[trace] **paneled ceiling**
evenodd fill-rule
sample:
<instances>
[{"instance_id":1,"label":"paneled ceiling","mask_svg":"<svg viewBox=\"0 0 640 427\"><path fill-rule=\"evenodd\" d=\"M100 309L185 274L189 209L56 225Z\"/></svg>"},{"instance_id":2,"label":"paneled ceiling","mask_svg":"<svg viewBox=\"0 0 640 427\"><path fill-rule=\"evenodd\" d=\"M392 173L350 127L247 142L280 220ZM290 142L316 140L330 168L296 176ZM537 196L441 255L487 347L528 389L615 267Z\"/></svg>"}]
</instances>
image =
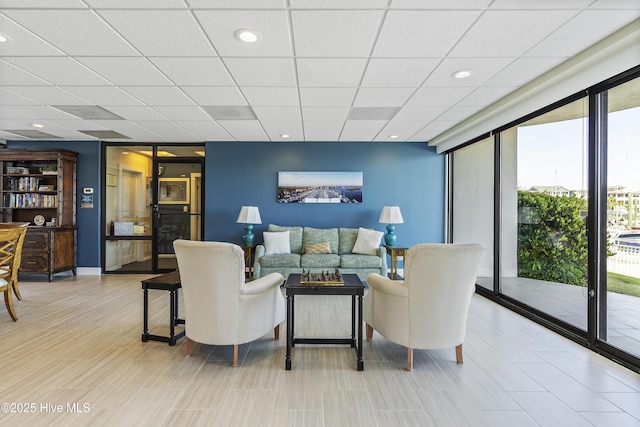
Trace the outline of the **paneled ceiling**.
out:
<instances>
[{"instance_id":1,"label":"paneled ceiling","mask_svg":"<svg viewBox=\"0 0 640 427\"><path fill-rule=\"evenodd\" d=\"M8 40L0 45L0 138L7 140L44 139L128 141L135 142L268 141L427 141L640 17L640 0L0 0L0 34ZM259 38L251 44L237 39L237 31L251 29ZM462 69L471 72L467 78L452 77Z\"/></svg>"}]
</instances>

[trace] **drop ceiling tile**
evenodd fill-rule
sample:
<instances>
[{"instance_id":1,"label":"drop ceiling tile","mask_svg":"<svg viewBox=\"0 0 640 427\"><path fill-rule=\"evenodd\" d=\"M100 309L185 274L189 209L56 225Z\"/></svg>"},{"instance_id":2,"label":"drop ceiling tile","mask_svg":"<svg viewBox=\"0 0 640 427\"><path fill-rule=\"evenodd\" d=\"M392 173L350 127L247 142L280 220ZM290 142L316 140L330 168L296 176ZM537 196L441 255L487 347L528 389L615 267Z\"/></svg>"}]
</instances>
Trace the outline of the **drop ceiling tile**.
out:
<instances>
[{"instance_id":1,"label":"drop ceiling tile","mask_svg":"<svg viewBox=\"0 0 640 427\"><path fill-rule=\"evenodd\" d=\"M379 57L441 57L447 54L479 16L481 11L410 11L390 10L387 15L372 56Z\"/></svg>"},{"instance_id":2,"label":"drop ceiling tile","mask_svg":"<svg viewBox=\"0 0 640 427\"><path fill-rule=\"evenodd\" d=\"M304 107L349 107L352 105L356 92L357 88L300 88L301 105Z\"/></svg>"},{"instance_id":3,"label":"drop ceiling tile","mask_svg":"<svg viewBox=\"0 0 640 427\"><path fill-rule=\"evenodd\" d=\"M109 85L109 82L101 77L70 57L12 57L3 59L22 69L54 85Z\"/></svg>"},{"instance_id":4,"label":"drop ceiling tile","mask_svg":"<svg viewBox=\"0 0 640 427\"><path fill-rule=\"evenodd\" d=\"M0 60L0 76L2 76L2 84L8 87L26 85L51 85L48 82L24 70L5 61Z\"/></svg>"},{"instance_id":5,"label":"drop ceiling tile","mask_svg":"<svg viewBox=\"0 0 640 427\"><path fill-rule=\"evenodd\" d=\"M240 86L259 86L282 87L292 87L296 85L294 62L292 58L225 58L224 61L236 83Z\"/></svg>"},{"instance_id":6,"label":"drop ceiling tile","mask_svg":"<svg viewBox=\"0 0 640 427\"><path fill-rule=\"evenodd\" d=\"M10 89L13 92L42 104L72 105L89 104L87 101L76 96L71 93L56 86L15 86Z\"/></svg>"},{"instance_id":7,"label":"drop ceiling tile","mask_svg":"<svg viewBox=\"0 0 640 427\"><path fill-rule=\"evenodd\" d=\"M290 0L290 7L293 9L383 9L387 7L388 0L351 0L347 1L341 0Z\"/></svg>"},{"instance_id":8,"label":"drop ceiling tile","mask_svg":"<svg viewBox=\"0 0 640 427\"><path fill-rule=\"evenodd\" d=\"M101 86L97 87L91 86L63 86L62 88L95 105L108 106L112 106L141 105L141 102L120 88L115 86Z\"/></svg>"},{"instance_id":9,"label":"drop ceiling tile","mask_svg":"<svg viewBox=\"0 0 640 427\"><path fill-rule=\"evenodd\" d=\"M320 58L299 58L296 62L298 73L298 79L301 87L355 87L359 86L367 61L366 59Z\"/></svg>"},{"instance_id":10,"label":"drop ceiling tile","mask_svg":"<svg viewBox=\"0 0 640 427\"><path fill-rule=\"evenodd\" d=\"M619 9L640 10L640 3L636 0L596 0L589 8L596 9L610 9L614 8Z\"/></svg>"},{"instance_id":11,"label":"drop ceiling tile","mask_svg":"<svg viewBox=\"0 0 640 427\"><path fill-rule=\"evenodd\" d=\"M127 120L135 121L140 120L165 120L165 118L152 108L144 106L110 106L109 110L121 117Z\"/></svg>"},{"instance_id":12,"label":"drop ceiling tile","mask_svg":"<svg viewBox=\"0 0 640 427\"><path fill-rule=\"evenodd\" d=\"M403 121L394 119L387 124L379 133L376 137L374 141L385 141L392 142L396 141L398 142L407 140L422 129L425 125L426 121ZM397 138L390 138L391 134L397 136Z\"/></svg>"},{"instance_id":13,"label":"drop ceiling tile","mask_svg":"<svg viewBox=\"0 0 640 427\"><path fill-rule=\"evenodd\" d=\"M481 85L509 65L516 58L445 58L438 66L425 82L423 86L433 86L440 87L453 86L457 87L464 86L476 86ZM471 75L466 78L460 79L452 77L452 74L461 70L467 70L471 71Z\"/></svg>"},{"instance_id":14,"label":"drop ceiling tile","mask_svg":"<svg viewBox=\"0 0 640 427\"><path fill-rule=\"evenodd\" d=\"M520 0L495 0L490 7L492 9L581 9L590 5L594 0L564 0L560 1L556 0L537 0L534 2L524 2Z\"/></svg>"},{"instance_id":15,"label":"drop ceiling tile","mask_svg":"<svg viewBox=\"0 0 640 427\"><path fill-rule=\"evenodd\" d=\"M120 56L137 55L138 53L111 28L92 11L88 10L48 10L8 10L3 12L8 16L43 39L67 54L72 55L99 55Z\"/></svg>"},{"instance_id":16,"label":"drop ceiling tile","mask_svg":"<svg viewBox=\"0 0 640 427\"><path fill-rule=\"evenodd\" d=\"M338 141L344 124L344 121L323 121L305 120L303 124L305 135L305 141Z\"/></svg>"},{"instance_id":17,"label":"drop ceiling tile","mask_svg":"<svg viewBox=\"0 0 640 427\"><path fill-rule=\"evenodd\" d=\"M31 116L25 113L19 111L14 107L5 107L0 105L0 120L13 122L16 120L28 120Z\"/></svg>"},{"instance_id":18,"label":"drop ceiling tile","mask_svg":"<svg viewBox=\"0 0 640 427\"><path fill-rule=\"evenodd\" d=\"M127 136L132 139L141 142L173 142L161 134L153 132L131 121L114 120L114 121L105 120L100 122L105 127L103 128L113 130ZM140 123L147 123L143 121Z\"/></svg>"},{"instance_id":19,"label":"drop ceiling tile","mask_svg":"<svg viewBox=\"0 0 640 427\"><path fill-rule=\"evenodd\" d=\"M400 88L405 87L419 87L424 81L433 71L440 61L440 59L434 58L424 58L408 59L398 58L390 59L374 58L369 61L362 83L362 87L396 87Z\"/></svg>"},{"instance_id":20,"label":"drop ceiling tile","mask_svg":"<svg viewBox=\"0 0 640 427\"><path fill-rule=\"evenodd\" d=\"M299 57L365 57L369 56L374 43L379 26L383 16L383 11L373 10L341 10L321 11L291 10L293 32L295 41L295 54Z\"/></svg>"},{"instance_id":21,"label":"drop ceiling tile","mask_svg":"<svg viewBox=\"0 0 640 427\"><path fill-rule=\"evenodd\" d=\"M145 86L130 86L123 89L146 104L152 106L168 106L173 105L180 106L195 105L179 88L175 87L157 86L159 87Z\"/></svg>"},{"instance_id":22,"label":"drop ceiling tile","mask_svg":"<svg viewBox=\"0 0 640 427\"><path fill-rule=\"evenodd\" d=\"M297 88L291 88L255 87L243 87L242 91L250 105L255 106L299 106Z\"/></svg>"},{"instance_id":23,"label":"drop ceiling tile","mask_svg":"<svg viewBox=\"0 0 640 427\"><path fill-rule=\"evenodd\" d=\"M456 103L473 91L473 88L465 87L450 87L446 88L436 87L422 87L407 101L406 106L413 107L428 107L449 106Z\"/></svg>"},{"instance_id":24,"label":"drop ceiling tile","mask_svg":"<svg viewBox=\"0 0 640 427\"><path fill-rule=\"evenodd\" d=\"M257 117L261 121L292 121L301 120L301 115L300 108L291 106L279 107L274 107L256 106L253 110Z\"/></svg>"},{"instance_id":25,"label":"drop ceiling tile","mask_svg":"<svg viewBox=\"0 0 640 427\"><path fill-rule=\"evenodd\" d=\"M442 121L454 121L459 122L469 117L479 111L483 107L473 107L457 106L453 106L436 119Z\"/></svg>"},{"instance_id":26,"label":"drop ceiling tile","mask_svg":"<svg viewBox=\"0 0 640 427\"><path fill-rule=\"evenodd\" d=\"M438 131L426 130L423 129L415 134L406 141L409 142L423 142L427 143L433 138L442 133Z\"/></svg>"},{"instance_id":27,"label":"drop ceiling tile","mask_svg":"<svg viewBox=\"0 0 640 427\"><path fill-rule=\"evenodd\" d=\"M183 0L84 0L88 5L94 8L119 9L145 9L149 8L162 9L184 9L185 5Z\"/></svg>"},{"instance_id":28,"label":"drop ceiling tile","mask_svg":"<svg viewBox=\"0 0 640 427\"><path fill-rule=\"evenodd\" d=\"M259 10L249 11L237 10L229 11L225 10L203 11L197 10L195 14L219 54L223 56L254 57L271 57L275 56L287 57L292 55L288 16L286 11L270 10ZM258 40L253 43L246 43L239 40L235 37L235 32L240 29L250 29L258 35Z\"/></svg>"},{"instance_id":29,"label":"drop ceiling tile","mask_svg":"<svg viewBox=\"0 0 640 427\"><path fill-rule=\"evenodd\" d=\"M189 3L192 8L219 9L261 9L286 8L286 0L217 0L213 2L210 0L189 0Z\"/></svg>"},{"instance_id":30,"label":"drop ceiling tile","mask_svg":"<svg viewBox=\"0 0 640 427\"><path fill-rule=\"evenodd\" d=\"M305 121L309 120L316 121L333 121L344 122L347 118L350 112L350 107L303 107L302 110L303 117Z\"/></svg>"},{"instance_id":31,"label":"drop ceiling tile","mask_svg":"<svg viewBox=\"0 0 640 427\"><path fill-rule=\"evenodd\" d=\"M14 89L18 89L23 86L10 86L7 91L3 88L0 88L0 105L8 105L6 106L15 105L13 106L22 105L38 105L38 102L28 97L26 97L16 93ZM44 87L49 87L47 86L41 86Z\"/></svg>"},{"instance_id":32,"label":"drop ceiling tile","mask_svg":"<svg viewBox=\"0 0 640 427\"><path fill-rule=\"evenodd\" d=\"M525 55L532 57L548 56L559 57L571 57L609 35L618 29L640 17L640 9L635 13L628 11L601 11L588 10L581 13L529 50Z\"/></svg>"},{"instance_id":33,"label":"drop ceiling tile","mask_svg":"<svg viewBox=\"0 0 640 427\"><path fill-rule=\"evenodd\" d=\"M46 106L17 106L10 108L18 115L15 117L21 116L36 120L65 120L73 119L77 118L52 107Z\"/></svg>"},{"instance_id":34,"label":"drop ceiling tile","mask_svg":"<svg viewBox=\"0 0 640 427\"><path fill-rule=\"evenodd\" d=\"M561 63L568 58L541 58L519 58L510 64L486 82L485 86L522 86L535 78L550 70Z\"/></svg>"},{"instance_id":35,"label":"drop ceiling tile","mask_svg":"<svg viewBox=\"0 0 640 427\"><path fill-rule=\"evenodd\" d=\"M105 57L79 57L78 60L94 71L102 76L114 85L125 86L147 85L152 86L169 86L174 84L168 79L150 63L147 59L140 57L119 57L115 58ZM79 83L71 83L75 86Z\"/></svg>"},{"instance_id":36,"label":"drop ceiling tile","mask_svg":"<svg viewBox=\"0 0 640 427\"><path fill-rule=\"evenodd\" d=\"M435 107L404 107L394 116L393 121L411 122L416 121L421 121L424 123L428 122L436 118L444 112L449 107L441 106Z\"/></svg>"},{"instance_id":37,"label":"drop ceiling tile","mask_svg":"<svg viewBox=\"0 0 640 427\"><path fill-rule=\"evenodd\" d=\"M377 107L392 107L404 105L411 95L415 92L415 88L361 88L358 92L353 105L360 107L370 106Z\"/></svg>"},{"instance_id":38,"label":"drop ceiling tile","mask_svg":"<svg viewBox=\"0 0 640 427\"><path fill-rule=\"evenodd\" d=\"M149 58L175 85L196 86L230 86L235 84L220 59L216 57L202 57L194 58L169 57L165 58Z\"/></svg>"},{"instance_id":39,"label":"drop ceiling tile","mask_svg":"<svg viewBox=\"0 0 640 427\"><path fill-rule=\"evenodd\" d=\"M243 95L237 87L204 87L200 86L194 87L190 87L182 86L181 89L192 99L199 105L208 105L229 106L246 105L247 103Z\"/></svg>"},{"instance_id":40,"label":"drop ceiling tile","mask_svg":"<svg viewBox=\"0 0 640 427\"><path fill-rule=\"evenodd\" d=\"M550 34L578 13L574 10L520 11L490 11L484 13L456 46L452 50L450 55L456 57L517 57L530 49L541 39Z\"/></svg>"},{"instance_id":41,"label":"drop ceiling tile","mask_svg":"<svg viewBox=\"0 0 640 427\"><path fill-rule=\"evenodd\" d=\"M470 94L456 104L457 106L466 107L484 107L488 106L514 91L518 87L501 87L494 86L490 87L480 87L476 89Z\"/></svg>"},{"instance_id":42,"label":"drop ceiling tile","mask_svg":"<svg viewBox=\"0 0 640 427\"><path fill-rule=\"evenodd\" d=\"M180 120L184 121L195 120L207 120L211 118L197 106L157 106L153 108L164 116L168 118L169 120L176 121Z\"/></svg>"},{"instance_id":43,"label":"drop ceiling tile","mask_svg":"<svg viewBox=\"0 0 640 427\"><path fill-rule=\"evenodd\" d=\"M170 121L135 121L133 123L151 132L161 135L165 138L173 142L200 142L199 138L181 127Z\"/></svg>"},{"instance_id":44,"label":"drop ceiling tile","mask_svg":"<svg viewBox=\"0 0 640 427\"><path fill-rule=\"evenodd\" d=\"M99 12L120 34L145 56L207 56L215 53L193 16L186 10L104 10Z\"/></svg>"},{"instance_id":45,"label":"drop ceiling tile","mask_svg":"<svg viewBox=\"0 0 640 427\"><path fill-rule=\"evenodd\" d=\"M450 0L446 1L438 0L391 0L391 8L406 9L482 9L488 6L494 0Z\"/></svg>"},{"instance_id":46,"label":"drop ceiling tile","mask_svg":"<svg viewBox=\"0 0 640 427\"><path fill-rule=\"evenodd\" d=\"M2 0L2 8L49 8L54 9L59 8L63 9L70 8L78 8L83 9L87 7L79 0L57 0L53 2L50 0Z\"/></svg>"},{"instance_id":47,"label":"drop ceiling tile","mask_svg":"<svg viewBox=\"0 0 640 427\"><path fill-rule=\"evenodd\" d=\"M65 54L53 46L4 16L0 15L0 26L2 34L10 38L10 42L0 43L0 56L50 56L63 55Z\"/></svg>"},{"instance_id":48,"label":"drop ceiling tile","mask_svg":"<svg viewBox=\"0 0 640 427\"><path fill-rule=\"evenodd\" d=\"M189 132L195 135L203 141L223 140L227 141L234 140L229 133L213 120L209 119L210 120L186 121L175 120L175 123L184 128L189 130Z\"/></svg>"},{"instance_id":49,"label":"drop ceiling tile","mask_svg":"<svg viewBox=\"0 0 640 427\"><path fill-rule=\"evenodd\" d=\"M235 140L242 141L269 141L269 138L258 121L246 120L237 121L231 120L218 120L218 122Z\"/></svg>"},{"instance_id":50,"label":"drop ceiling tile","mask_svg":"<svg viewBox=\"0 0 640 427\"><path fill-rule=\"evenodd\" d=\"M304 141L303 134L302 122L298 120L276 120L272 121L260 121L270 139L273 141ZM289 135L289 138L282 137L282 134Z\"/></svg>"},{"instance_id":51,"label":"drop ceiling tile","mask_svg":"<svg viewBox=\"0 0 640 427\"><path fill-rule=\"evenodd\" d=\"M359 121L346 120L345 124L339 139L341 141L368 141L373 140L376 136L387 123L385 120L357 120Z\"/></svg>"}]
</instances>

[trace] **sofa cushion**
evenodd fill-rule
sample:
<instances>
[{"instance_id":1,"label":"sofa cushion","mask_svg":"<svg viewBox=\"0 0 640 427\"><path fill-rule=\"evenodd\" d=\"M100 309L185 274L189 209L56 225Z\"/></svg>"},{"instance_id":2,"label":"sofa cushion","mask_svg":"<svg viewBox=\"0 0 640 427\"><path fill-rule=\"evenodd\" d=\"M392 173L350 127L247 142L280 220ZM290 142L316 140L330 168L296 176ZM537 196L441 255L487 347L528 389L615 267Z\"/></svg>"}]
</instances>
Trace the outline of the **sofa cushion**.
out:
<instances>
[{"instance_id":1,"label":"sofa cushion","mask_svg":"<svg viewBox=\"0 0 640 427\"><path fill-rule=\"evenodd\" d=\"M265 254L287 254L291 253L290 246L289 231L277 232L265 232L263 233L263 237L265 249Z\"/></svg>"},{"instance_id":2,"label":"sofa cushion","mask_svg":"<svg viewBox=\"0 0 640 427\"><path fill-rule=\"evenodd\" d=\"M382 262L381 258L377 256L356 254L342 254L341 257L341 267L346 268L379 268L382 266Z\"/></svg>"},{"instance_id":3,"label":"sofa cushion","mask_svg":"<svg viewBox=\"0 0 640 427\"><path fill-rule=\"evenodd\" d=\"M323 269L336 268L340 267L340 256L336 254L305 254L301 256L300 263L301 268L318 268Z\"/></svg>"},{"instance_id":4,"label":"sofa cushion","mask_svg":"<svg viewBox=\"0 0 640 427\"><path fill-rule=\"evenodd\" d=\"M280 226L272 224L269 224L266 231L271 232L276 232L289 231L290 247L291 254L292 253L302 254L302 244L302 240L303 228L298 226Z\"/></svg>"},{"instance_id":5,"label":"sofa cushion","mask_svg":"<svg viewBox=\"0 0 640 427\"><path fill-rule=\"evenodd\" d=\"M337 228L330 228L322 229L307 227L303 228L303 238L302 236L303 247L309 245L323 242L328 241L330 244L332 254L338 254L339 239L338 230Z\"/></svg>"},{"instance_id":6,"label":"sofa cushion","mask_svg":"<svg viewBox=\"0 0 640 427\"><path fill-rule=\"evenodd\" d=\"M306 245L304 251L305 254L327 254L331 253L331 250L330 243L327 241L323 242L309 245Z\"/></svg>"},{"instance_id":7,"label":"sofa cushion","mask_svg":"<svg viewBox=\"0 0 640 427\"><path fill-rule=\"evenodd\" d=\"M339 245L338 254L350 254L356 241L358 233L358 229L354 228L339 228Z\"/></svg>"},{"instance_id":8,"label":"sofa cushion","mask_svg":"<svg viewBox=\"0 0 640 427\"><path fill-rule=\"evenodd\" d=\"M384 233L378 231L366 229L360 227L358 232L358 236L355 244L353 248L353 253L367 255L376 255L378 247L380 246L380 242Z\"/></svg>"},{"instance_id":9,"label":"sofa cushion","mask_svg":"<svg viewBox=\"0 0 640 427\"><path fill-rule=\"evenodd\" d=\"M279 254L277 255L265 255L260 258L260 265L263 267L300 267L300 254Z\"/></svg>"}]
</instances>

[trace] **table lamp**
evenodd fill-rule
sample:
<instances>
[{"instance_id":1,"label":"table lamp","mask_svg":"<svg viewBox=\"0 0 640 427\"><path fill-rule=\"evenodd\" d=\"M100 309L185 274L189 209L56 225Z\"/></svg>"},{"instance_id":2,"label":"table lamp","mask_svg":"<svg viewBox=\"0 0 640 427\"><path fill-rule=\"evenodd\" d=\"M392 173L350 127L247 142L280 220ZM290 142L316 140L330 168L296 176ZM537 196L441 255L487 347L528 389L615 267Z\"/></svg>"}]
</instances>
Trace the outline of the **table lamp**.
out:
<instances>
[{"instance_id":1,"label":"table lamp","mask_svg":"<svg viewBox=\"0 0 640 427\"><path fill-rule=\"evenodd\" d=\"M253 233L253 224L261 224L261 219L258 207L250 206L242 206L242 207L237 219L237 223L245 224L244 228L246 233L243 236L243 241L245 246L252 246L254 242L255 235Z\"/></svg>"},{"instance_id":2,"label":"table lamp","mask_svg":"<svg viewBox=\"0 0 640 427\"><path fill-rule=\"evenodd\" d=\"M404 222L399 206L384 206L380 215L379 222L388 224L386 228L388 232L385 236L385 244L388 246L394 246L396 243L396 235L394 234L395 228L395 224L400 224Z\"/></svg>"}]
</instances>

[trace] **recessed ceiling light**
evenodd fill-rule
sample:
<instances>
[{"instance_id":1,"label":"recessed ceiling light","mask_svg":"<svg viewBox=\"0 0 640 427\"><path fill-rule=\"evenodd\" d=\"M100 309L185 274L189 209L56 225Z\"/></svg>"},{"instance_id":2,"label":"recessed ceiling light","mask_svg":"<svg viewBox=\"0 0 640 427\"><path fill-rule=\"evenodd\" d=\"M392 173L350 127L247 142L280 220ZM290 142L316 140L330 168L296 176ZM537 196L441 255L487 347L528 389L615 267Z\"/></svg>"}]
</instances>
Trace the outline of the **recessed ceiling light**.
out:
<instances>
[{"instance_id":1,"label":"recessed ceiling light","mask_svg":"<svg viewBox=\"0 0 640 427\"><path fill-rule=\"evenodd\" d=\"M0 34L0 43L4 43L10 41L11 39L7 36L3 34Z\"/></svg>"},{"instance_id":2,"label":"recessed ceiling light","mask_svg":"<svg viewBox=\"0 0 640 427\"><path fill-rule=\"evenodd\" d=\"M397 139L398 137L398 135L389 135L389 138L392 139Z\"/></svg>"},{"instance_id":3,"label":"recessed ceiling light","mask_svg":"<svg viewBox=\"0 0 640 427\"><path fill-rule=\"evenodd\" d=\"M32 123L32 127L38 128L42 128L45 126L43 125L38 123L34 123L33 125Z\"/></svg>"},{"instance_id":4,"label":"recessed ceiling light","mask_svg":"<svg viewBox=\"0 0 640 427\"><path fill-rule=\"evenodd\" d=\"M281 134L280 137L285 138L290 138L290 135L286 134Z\"/></svg>"},{"instance_id":5,"label":"recessed ceiling light","mask_svg":"<svg viewBox=\"0 0 640 427\"><path fill-rule=\"evenodd\" d=\"M452 74L451 77L459 79L463 79L468 77L471 76L472 72L469 70L459 70Z\"/></svg>"},{"instance_id":6,"label":"recessed ceiling light","mask_svg":"<svg viewBox=\"0 0 640 427\"><path fill-rule=\"evenodd\" d=\"M246 29L240 29L235 32L235 36L240 40L247 43L252 43L257 41L258 37L256 33L250 30Z\"/></svg>"}]
</instances>

